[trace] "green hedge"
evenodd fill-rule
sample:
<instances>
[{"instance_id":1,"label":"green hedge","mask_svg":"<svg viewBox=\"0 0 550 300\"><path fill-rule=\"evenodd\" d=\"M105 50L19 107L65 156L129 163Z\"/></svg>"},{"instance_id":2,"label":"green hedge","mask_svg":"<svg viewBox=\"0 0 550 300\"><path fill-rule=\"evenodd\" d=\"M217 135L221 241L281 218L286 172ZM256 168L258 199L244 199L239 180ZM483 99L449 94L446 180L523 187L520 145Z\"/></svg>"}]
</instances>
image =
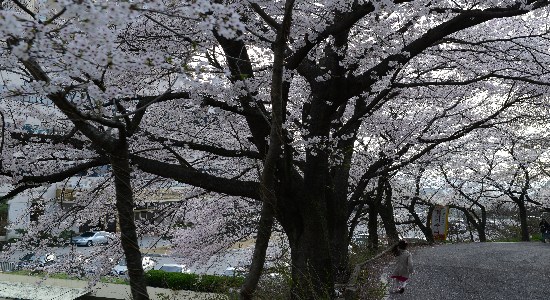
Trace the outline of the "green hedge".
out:
<instances>
[{"instance_id":1,"label":"green hedge","mask_svg":"<svg viewBox=\"0 0 550 300\"><path fill-rule=\"evenodd\" d=\"M223 293L227 292L232 288L238 288L245 282L243 277L204 275L166 272L157 270L151 270L146 273L147 286L166 288L177 290L187 290L201 292Z\"/></svg>"}]
</instances>

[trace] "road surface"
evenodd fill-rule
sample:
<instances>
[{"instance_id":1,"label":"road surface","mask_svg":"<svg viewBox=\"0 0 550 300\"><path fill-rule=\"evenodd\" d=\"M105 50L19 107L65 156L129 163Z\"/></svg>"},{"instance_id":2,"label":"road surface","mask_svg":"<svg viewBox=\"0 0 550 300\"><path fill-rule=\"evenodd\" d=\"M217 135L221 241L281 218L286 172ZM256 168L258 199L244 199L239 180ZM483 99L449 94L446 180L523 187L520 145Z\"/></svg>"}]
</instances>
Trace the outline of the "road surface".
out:
<instances>
[{"instance_id":1,"label":"road surface","mask_svg":"<svg viewBox=\"0 0 550 300\"><path fill-rule=\"evenodd\" d=\"M519 243L485 243L451 244L413 249L412 253L415 267L415 274L411 276L410 281L403 294L389 294L385 299L414 300L454 300L458 299L511 300L550 300L550 244L538 242L521 242Z\"/></svg>"},{"instance_id":2,"label":"road surface","mask_svg":"<svg viewBox=\"0 0 550 300\"><path fill-rule=\"evenodd\" d=\"M202 274L219 275L223 275L228 267L234 267L246 265L252 255L252 247L239 249L231 249L220 253L210 258L207 262L201 263L196 263L188 266L193 273ZM182 258L176 255L166 255L158 256L154 254L147 254L147 249L150 248L169 246L169 242L155 237L145 237L139 240L140 247L146 256L154 256L154 259L157 263L153 269L158 269L164 264L186 264ZM110 246L100 245L89 247L81 247L66 245L65 246L52 248L48 250L53 252L59 257L66 255L82 255L86 257L93 257L94 253ZM0 252L0 262L13 262L17 263L24 255L33 251L27 250L15 250L9 254Z\"/></svg>"}]
</instances>

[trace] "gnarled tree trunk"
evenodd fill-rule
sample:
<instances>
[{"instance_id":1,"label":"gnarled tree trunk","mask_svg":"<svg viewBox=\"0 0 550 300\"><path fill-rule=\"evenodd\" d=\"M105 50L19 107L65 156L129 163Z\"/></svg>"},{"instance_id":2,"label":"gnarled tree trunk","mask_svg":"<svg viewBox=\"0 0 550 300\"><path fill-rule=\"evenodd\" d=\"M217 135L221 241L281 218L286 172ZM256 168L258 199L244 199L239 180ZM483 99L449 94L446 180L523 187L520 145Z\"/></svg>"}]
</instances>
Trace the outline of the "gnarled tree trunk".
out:
<instances>
[{"instance_id":1,"label":"gnarled tree trunk","mask_svg":"<svg viewBox=\"0 0 550 300\"><path fill-rule=\"evenodd\" d=\"M293 237L290 241L292 266L292 299L328 299L332 298L334 285L333 266L328 232L324 218L326 215L321 213L316 204L311 203L305 204L311 208L310 212L303 214L299 223L303 223L300 228L295 228Z\"/></svg>"}]
</instances>

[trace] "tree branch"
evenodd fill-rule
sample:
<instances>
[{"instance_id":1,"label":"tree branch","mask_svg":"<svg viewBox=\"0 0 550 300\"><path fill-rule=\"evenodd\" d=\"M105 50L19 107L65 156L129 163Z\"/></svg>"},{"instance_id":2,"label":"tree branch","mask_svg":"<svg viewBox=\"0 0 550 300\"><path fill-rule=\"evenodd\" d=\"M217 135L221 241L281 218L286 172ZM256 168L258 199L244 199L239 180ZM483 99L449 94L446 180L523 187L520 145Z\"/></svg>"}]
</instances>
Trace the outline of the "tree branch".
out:
<instances>
[{"instance_id":1,"label":"tree branch","mask_svg":"<svg viewBox=\"0 0 550 300\"><path fill-rule=\"evenodd\" d=\"M206 190L229 195L246 197L260 201L259 190L259 183L252 181L244 181L219 177L180 166L150 159L135 155L131 155L131 160L134 165L144 172L175 180L187 184L202 188Z\"/></svg>"},{"instance_id":2,"label":"tree branch","mask_svg":"<svg viewBox=\"0 0 550 300\"><path fill-rule=\"evenodd\" d=\"M5 195L0 197L0 201L4 201L28 189L33 188L40 186L45 183L55 183L71 177L83 171L96 167L107 165L110 163L107 157L99 157L89 161L69 168L58 172L47 175L25 175L16 183L16 187ZM9 175L13 176L13 174L4 174Z\"/></svg>"},{"instance_id":3,"label":"tree branch","mask_svg":"<svg viewBox=\"0 0 550 300\"><path fill-rule=\"evenodd\" d=\"M516 5L509 6L504 8L490 8L483 10L476 10L466 11L439 25L431 29L417 39L402 48L400 53L389 56L378 64L360 75L349 79L354 83L350 85L347 97L359 96L373 84L373 78L378 78L386 75L400 68L406 63L426 49L432 46L445 37L457 32L494 19L501 18L512 17L528 13L532 10L524 8L533 5L533 9L549 5L549 1L545 0L532 0L527 3L518 1Z\"/></svg>"},{"instance_id":4,"label":"tree branch","mask_svg":"<svg viewBox=\"0 0 550 300\"><path fill-rule=\"evenodd\" d=\"M149 133L147 134L149 138L155 141L162 143L168 142L171 146L187 148L194 150L202 151L210 153L216 155L224 157L240 157L254 159L261 159L259 152L246 150L237 150L227 149L215 146L196 143L197 142L182 141L174 139L162 137L156 137Z\"/></svg>"}]
</instances>

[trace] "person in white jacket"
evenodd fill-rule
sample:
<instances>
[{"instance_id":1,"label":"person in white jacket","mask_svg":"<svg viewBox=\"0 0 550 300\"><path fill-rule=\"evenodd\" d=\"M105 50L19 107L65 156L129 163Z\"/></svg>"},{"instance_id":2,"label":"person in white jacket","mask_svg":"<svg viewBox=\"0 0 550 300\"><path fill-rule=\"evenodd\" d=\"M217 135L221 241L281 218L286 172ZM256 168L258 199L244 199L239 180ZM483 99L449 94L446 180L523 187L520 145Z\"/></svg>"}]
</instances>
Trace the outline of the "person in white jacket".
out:
<instances>
[{"instance_id":1,"label":"person in white jacket","mask_svg":"<svg viewBox=\"0 0 550 300\"><path fill-rule=\"evenodd\" d=\"M406 250L408 243L404 240L400 240L397 245L391 250L397 258L396 261L394 270L390 277L394 279L393 287L391 291L393 293L403 293L408 280L410 276L414 271L412 259L410 252Z\"/></svg>"}]
</instances>

